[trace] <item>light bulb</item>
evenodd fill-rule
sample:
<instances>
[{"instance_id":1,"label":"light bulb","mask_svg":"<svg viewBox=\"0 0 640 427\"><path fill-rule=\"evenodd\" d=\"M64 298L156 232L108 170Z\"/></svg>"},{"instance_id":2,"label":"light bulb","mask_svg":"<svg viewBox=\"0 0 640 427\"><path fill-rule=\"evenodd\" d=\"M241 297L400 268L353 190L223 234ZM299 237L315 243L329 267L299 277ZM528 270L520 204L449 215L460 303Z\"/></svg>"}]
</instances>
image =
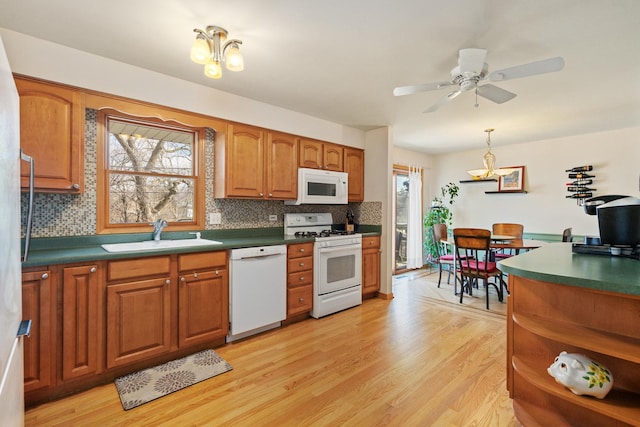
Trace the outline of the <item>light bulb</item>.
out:
<instances>
[{"instance_id":1,"label":"light bulb","mask_svg":"<svg viewBox=\"0 0 640 427\"><path fill-rule=\"evenodd\" d=\"M222 70L219 62L211 62L206 64L204 68L204 75L210 78L217 79L221 78L222 74Z\"/></svg>"},{"instance_id":2,"label":"light bulb","mask_svg":"<svg viewBox=\"0 0 640 427\"><path fill-rule=\"evenodd\" d=\"M243 58L239 50L238 46L234 41L227 50L225 60L226 64L226 68L232 71L241 71L244 69L244 65Z\"/></svg>"},{"instance_id":3,"label":"light bulb","mask_svg":"<svg viewBox=\"0 0 640 427\"><path fill-rule=\"evenodd\" d=\"M190 56L192 61L199 64L205 64L208 62L211 55L208 42L203 38L201 36L197 36L192 46Z\"/></svg>"}]
</instances>

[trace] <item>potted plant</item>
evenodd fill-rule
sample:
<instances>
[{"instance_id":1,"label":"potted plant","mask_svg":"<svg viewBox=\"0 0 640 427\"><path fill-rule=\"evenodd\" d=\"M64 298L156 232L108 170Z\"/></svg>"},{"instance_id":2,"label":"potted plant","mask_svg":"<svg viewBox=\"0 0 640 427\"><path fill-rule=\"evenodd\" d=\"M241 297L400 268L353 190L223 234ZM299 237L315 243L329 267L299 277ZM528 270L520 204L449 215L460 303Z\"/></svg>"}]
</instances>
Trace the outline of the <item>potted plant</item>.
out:
<instances>
[{"instance_id":1,"label":"potted plant","mask_svg":"<svg viewBox=\"0 0 640 427\"><path fill-rule=\"evenodd\" d=\"M434 224L443 223L450 227L452 226L453 215L450 208L453 204L455 199L459 194L459 188L457 184L450 182L440 188L440 195L433 198L430 210L425 216L424 221L424 227L426 235L424 240L427 251L427 258L429 262L437 257L435 243L432 238L432 227Z\"/></svg>"}]
</instances>

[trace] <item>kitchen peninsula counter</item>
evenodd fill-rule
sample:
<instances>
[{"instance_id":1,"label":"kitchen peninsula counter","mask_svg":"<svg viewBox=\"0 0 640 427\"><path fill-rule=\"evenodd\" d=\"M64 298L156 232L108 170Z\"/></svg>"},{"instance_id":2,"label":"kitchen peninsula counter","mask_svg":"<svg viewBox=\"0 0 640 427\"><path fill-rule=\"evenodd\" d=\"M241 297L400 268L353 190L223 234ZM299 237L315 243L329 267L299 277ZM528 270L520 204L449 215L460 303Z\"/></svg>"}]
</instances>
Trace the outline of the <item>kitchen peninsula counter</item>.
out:
<instances>
[{"instance_id":1,"label":"kitchen peninsula counter","mask_svg":"<svg viewBox=\"0 0 640 427\"><path fill-rule=\"evenodd\" d=\"M500 262L498 267L509 275L509 289L507 321L507 388L513 401L515 416L525 425L640 425L640 327L640 261L622 257L571 253L571 243L554 243ZM613 388L604 399L575 395L548 374L547 369L561 351L584 354L609 368L613 375Z\"/></svg>"}]
</instances>

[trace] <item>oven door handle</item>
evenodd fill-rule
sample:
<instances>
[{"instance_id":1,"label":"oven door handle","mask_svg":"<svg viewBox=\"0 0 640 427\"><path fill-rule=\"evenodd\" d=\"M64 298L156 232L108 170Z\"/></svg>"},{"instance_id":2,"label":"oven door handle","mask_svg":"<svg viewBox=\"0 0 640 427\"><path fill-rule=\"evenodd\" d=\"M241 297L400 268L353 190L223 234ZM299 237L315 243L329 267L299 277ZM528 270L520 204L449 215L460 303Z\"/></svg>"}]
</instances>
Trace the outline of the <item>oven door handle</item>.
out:
<instances>
[{"instance_id":1,"label":"oven door handle","mask_svg":"<svg viewBox=\"0 0 640 427\"><path fill-rule=\"evenodd\" d=\"M341 252L347 250L352 250L356 249L361 250L362 245L356 244L352 244L354 245L347 245L335 247L318 248L318 253L321 254L326 254L330 253Z\"/></svg>"}]
</instances>

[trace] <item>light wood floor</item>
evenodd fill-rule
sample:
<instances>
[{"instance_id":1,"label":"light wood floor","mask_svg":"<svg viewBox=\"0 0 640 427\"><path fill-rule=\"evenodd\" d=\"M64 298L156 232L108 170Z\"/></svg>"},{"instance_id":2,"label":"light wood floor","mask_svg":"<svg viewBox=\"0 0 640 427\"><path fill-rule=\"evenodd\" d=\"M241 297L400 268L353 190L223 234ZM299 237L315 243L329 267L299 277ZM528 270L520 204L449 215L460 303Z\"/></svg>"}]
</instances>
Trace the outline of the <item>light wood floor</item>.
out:
<instances>
[{"instance_id":1,"label":"light wood floor","mask_svg":"<svg viewBox=\"0 0 640 427\"><path fill-rule=\"evenodd\" d=\"M505 349L506 321L504 316L482 310L464 308L459 305L438 302L423 295L416 280L394 280L394 300L368 299L363 305L318 320L311 319L216 349L233 367L231 371L129 411L122 409L115 387L112 383L54 402L31 409L25 414L27 426L112 426L116 425L157 426L418 426L518 426L505 385Z\"/></svg>"}]
</instances>

